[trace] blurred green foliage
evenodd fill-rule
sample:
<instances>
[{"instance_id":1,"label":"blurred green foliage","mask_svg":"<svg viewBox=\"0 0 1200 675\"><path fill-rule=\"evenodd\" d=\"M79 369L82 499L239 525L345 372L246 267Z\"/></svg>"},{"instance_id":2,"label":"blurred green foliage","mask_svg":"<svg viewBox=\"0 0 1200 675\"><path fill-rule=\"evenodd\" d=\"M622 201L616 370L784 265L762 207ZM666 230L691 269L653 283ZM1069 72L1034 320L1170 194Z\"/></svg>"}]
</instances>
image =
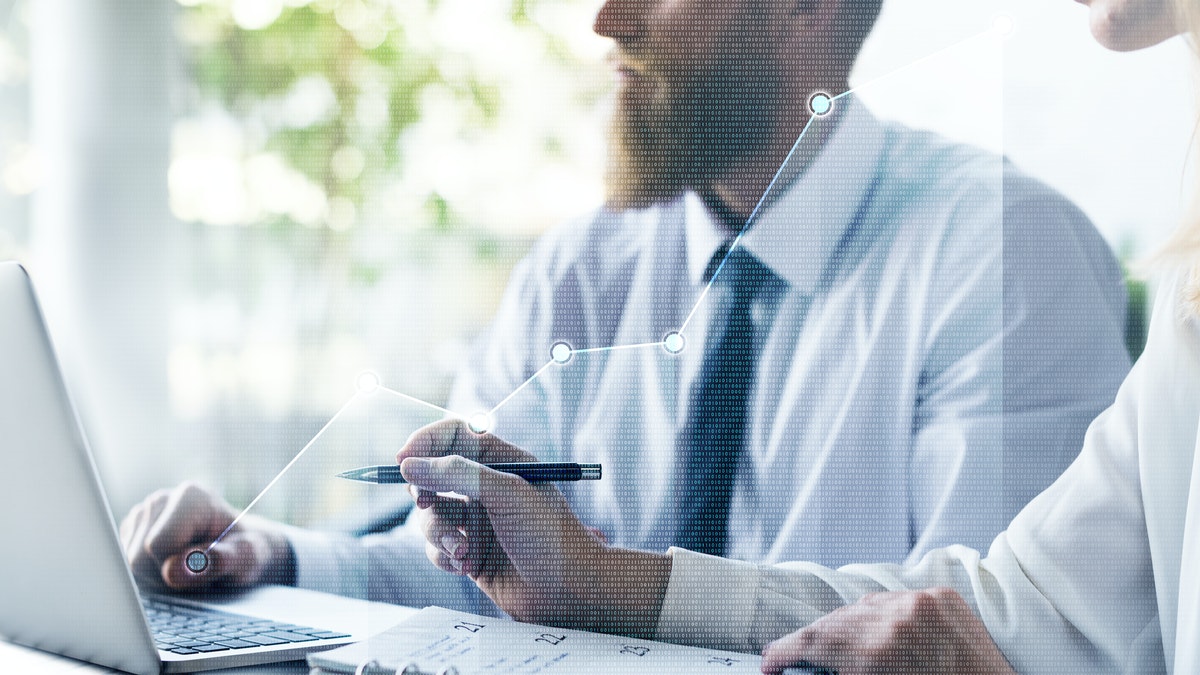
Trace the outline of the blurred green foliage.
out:
<instances>
[{"instance_id":1,"label":"blurred green foliage","mask_svg":"<svg viewBox=\"0 0 1200 675\"><path fill-rule=\"evenodd\" d=\"M459 112L474 131L494 129L503 102L500 82L482 73L477 60L429 37L430 24L444 3L440 0L285 0L274 17L262 26L239 26L237 0L182 0L179 30L193 81L203 102L215 103L241 123L252 151L272 152L323 190L328 202L350 203L360 214L388 178L396 176L405 165L403 133L421 120L423 97L431 87L451 94ZM507 18L525 39L534 41L561 66L571 67L573 57L560 38L531 19L530 11L537 0L497 0L508 4ZM445 232L462 224L452 202L434 191L424 196L424 215L435 230ZM296 225L281 215L270 224L286 228Z\"/></svg>"}]
</instances>

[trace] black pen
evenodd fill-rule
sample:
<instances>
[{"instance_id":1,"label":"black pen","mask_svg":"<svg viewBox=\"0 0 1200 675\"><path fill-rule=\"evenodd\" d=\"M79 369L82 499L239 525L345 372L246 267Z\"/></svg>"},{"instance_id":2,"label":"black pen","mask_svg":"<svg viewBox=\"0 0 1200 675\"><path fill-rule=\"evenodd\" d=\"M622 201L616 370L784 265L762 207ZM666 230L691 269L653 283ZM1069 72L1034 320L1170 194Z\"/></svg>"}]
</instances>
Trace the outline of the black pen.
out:
<instances>
[{"instance_id":1,"label":"black pen","mask_svg":"<svg viewBox=\"0 0 1200 675\"><path fill-rule=\"evenodd\" d=\"M522 462L518 463L499 463L483 465L493 470L516 475L531 483L590 480L600 480L602 472L600 464L584 464L564 462ZM391 465L371 466L354 469L337 474L338 478L380 484L403 484L407 482L401 474L399 465Z\"/></svg>"}]
</instances>

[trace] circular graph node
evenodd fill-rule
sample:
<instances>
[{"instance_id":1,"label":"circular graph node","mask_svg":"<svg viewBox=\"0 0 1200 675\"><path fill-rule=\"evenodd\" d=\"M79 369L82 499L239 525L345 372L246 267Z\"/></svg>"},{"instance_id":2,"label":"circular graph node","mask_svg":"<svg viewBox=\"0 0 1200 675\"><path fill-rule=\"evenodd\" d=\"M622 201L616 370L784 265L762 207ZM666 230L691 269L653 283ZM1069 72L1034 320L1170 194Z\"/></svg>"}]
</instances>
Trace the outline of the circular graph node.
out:
<instances>
[{"instance_id":1,"label":"circular graph node","mask_svg":"<svg viewBox=\"0 0 1200 675\"><path fill-rule=\"evenodd\" d=\"M672 332L664 336L662 343L663 347L668 353L677 354L681 352L685 346L685 341L683 335L678 332Z\"/></svg>"},{"instance_id":2,"label":"circular graph node","mask_svg":"<svg viewBox=\"0 0 1200 675\"><path fill-rule=\"evenodd\" d=\"M568 343L559 341L555 343L551 348L550 353L552 360L556 363L561 364L565 364L570 361L573 355L573 349Z\"/></svg>"},{"instance_id":3,"label":"circular graph node","mask_svg":"<svg viewBox=\"0 0 1200 675\"><path fill-rule=\"evenodd\" d=\"M358 391L364 394L371 394L376 392L381 386L381 379L379 375L373 371L367 370L362 372L356 377L355 384Z\"/></svg>"},{"instance_id":4,"label":"circular graph node","mask_svg":"<svg viewBox=\"0 0 1200 675\"><path fill-rule=\"evenodd\" d=\"M468 426L474 433L481 434L488 433L494 426L494 421L491 415L483 411L479 411L471 415L467 421Z\"/></svg>"},{"instance_id":5,"label":"circular graph node","mask_svg":"<svg viewBox=\"0 0 1200 675\"><path fill-rule=\"evenodd\" d=\"M1012 34L1015 28L1015 23L1011 16L1004 14L997 14L992 18L991 25L992 30L1002 36L1008 36Z\"/></svg>"},{"instance_id":6,"label":"circular graph node","mask_svg":"<svg viewBox=\"0 0 1200 675\"><path fill-rule=\"evenodd\" d=\"M203 550L193 550L187 554L185 561L185 565L190 572L197 574L203 573L208 568L210 561L209 556Z\"/></svg>"},{"instance_id":7,"label":"circular graph node","mask_svg":"<svg viewBox=\"0 0 1200 675\"><path fill-rule=\"evenodd\" d=\"M811 113L819 117L827 115L833 110L833 100L827 93L819 92L812 95L809 100L809 106Z\"/></svg>"}]
</instances>

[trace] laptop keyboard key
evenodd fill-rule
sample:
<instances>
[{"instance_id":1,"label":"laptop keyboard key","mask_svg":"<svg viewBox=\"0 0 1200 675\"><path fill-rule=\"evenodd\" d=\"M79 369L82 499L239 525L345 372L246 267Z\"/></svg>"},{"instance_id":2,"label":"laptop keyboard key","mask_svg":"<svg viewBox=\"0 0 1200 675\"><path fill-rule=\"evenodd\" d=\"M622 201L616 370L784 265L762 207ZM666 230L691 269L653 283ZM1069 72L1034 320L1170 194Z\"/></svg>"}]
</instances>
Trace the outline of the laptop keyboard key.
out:
<instances>
[{"instance_id":1,"label":"laptop keyboard key","mask_svg":"<svg viewBox=\"0 0 1200 675\"><path fill-rule=\"evenodd\" d=\"M209 644L205 645L191 647L199 652L206 652L224 651L230 649L229 647L217 644Z\"/></svg>"},{"instance_id":2,"label":"laptop keyboard key","mask_svg":"<svg viewBox=\"0 0 1200 675\"><path fill-rule=\"evenodd\" d=\"M307 635L285 631L275 631L260 635L259 637L269 637L286 641L287 642L300 642L316 640L317 638Z\"/></svg>"},{"instance_id":3,"label":"laptop keyboard key","mask_svg":"<svg viewBox=\"0 0 1200 675\"><path fill-rule=\"evenodd\" d=\"M262 646L285 644L289 641L270 637L263 635L256 635L244 638L247 641Z\"/></svg>"},{"instance_id":4,"label":"laptop keyboard key","mask_svg":"<svg viewBox=\"0 0 1200 675\"><path fill-rule=\"evenodd\" d=\"M214 644L222 645L231 649L240 649L258 647L263 645L261 645L242 640L234 639L221 639Z\"/></svg>"},{"instance_id":5,"label":"laptop keyboard key","mask_svg":"<svg viewBox=\"0 0 1200 675\"><path fill-rule=\"evenodd\" d=\"M309 631L308 634L319 639L333 639L350 637L350 634L340 633L332 631Z\"/></svg>"},{"instance_id":6,"label":"laptop keyboard key","mask_svg":"<svg viewBox=\"0 0 1200 675\"><path fill-rule=\"evenodd\" d=\"M265 646L349 637L348 634L207 609L173 605L157 600L148 600L143 603L148 621L152 628L156 645L159 649L179 654L190 654Z\"/></svg>"}]
</instances>

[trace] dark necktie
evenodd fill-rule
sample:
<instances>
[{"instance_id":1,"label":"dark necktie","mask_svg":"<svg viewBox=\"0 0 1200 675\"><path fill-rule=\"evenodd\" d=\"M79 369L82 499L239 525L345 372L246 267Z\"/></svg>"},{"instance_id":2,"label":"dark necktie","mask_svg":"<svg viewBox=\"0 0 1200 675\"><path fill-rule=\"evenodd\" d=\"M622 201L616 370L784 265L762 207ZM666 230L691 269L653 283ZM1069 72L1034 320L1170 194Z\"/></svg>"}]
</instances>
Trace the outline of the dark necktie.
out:
<instances>
[{"instance_id":1,"label":"dark necktie","mask_svg":"<svg viewBox=\"0 0 1200 675\"><path fill-rule=\"evenodd\" d=\"M677 440L677 450L680 454L677 497L678 528L675 545L702 553L722 556L726 551L728 519L734 478L745 440L748 399L753 387L757 357L754 341L755 328L750 313L752 301L767 282L776 277L753 256L736 247L714 278L709 297L713 310L699 373L691 388L687 421ZM709 266L713 272L727 249L721 248Z\"/></svg>"}]
</instances>

